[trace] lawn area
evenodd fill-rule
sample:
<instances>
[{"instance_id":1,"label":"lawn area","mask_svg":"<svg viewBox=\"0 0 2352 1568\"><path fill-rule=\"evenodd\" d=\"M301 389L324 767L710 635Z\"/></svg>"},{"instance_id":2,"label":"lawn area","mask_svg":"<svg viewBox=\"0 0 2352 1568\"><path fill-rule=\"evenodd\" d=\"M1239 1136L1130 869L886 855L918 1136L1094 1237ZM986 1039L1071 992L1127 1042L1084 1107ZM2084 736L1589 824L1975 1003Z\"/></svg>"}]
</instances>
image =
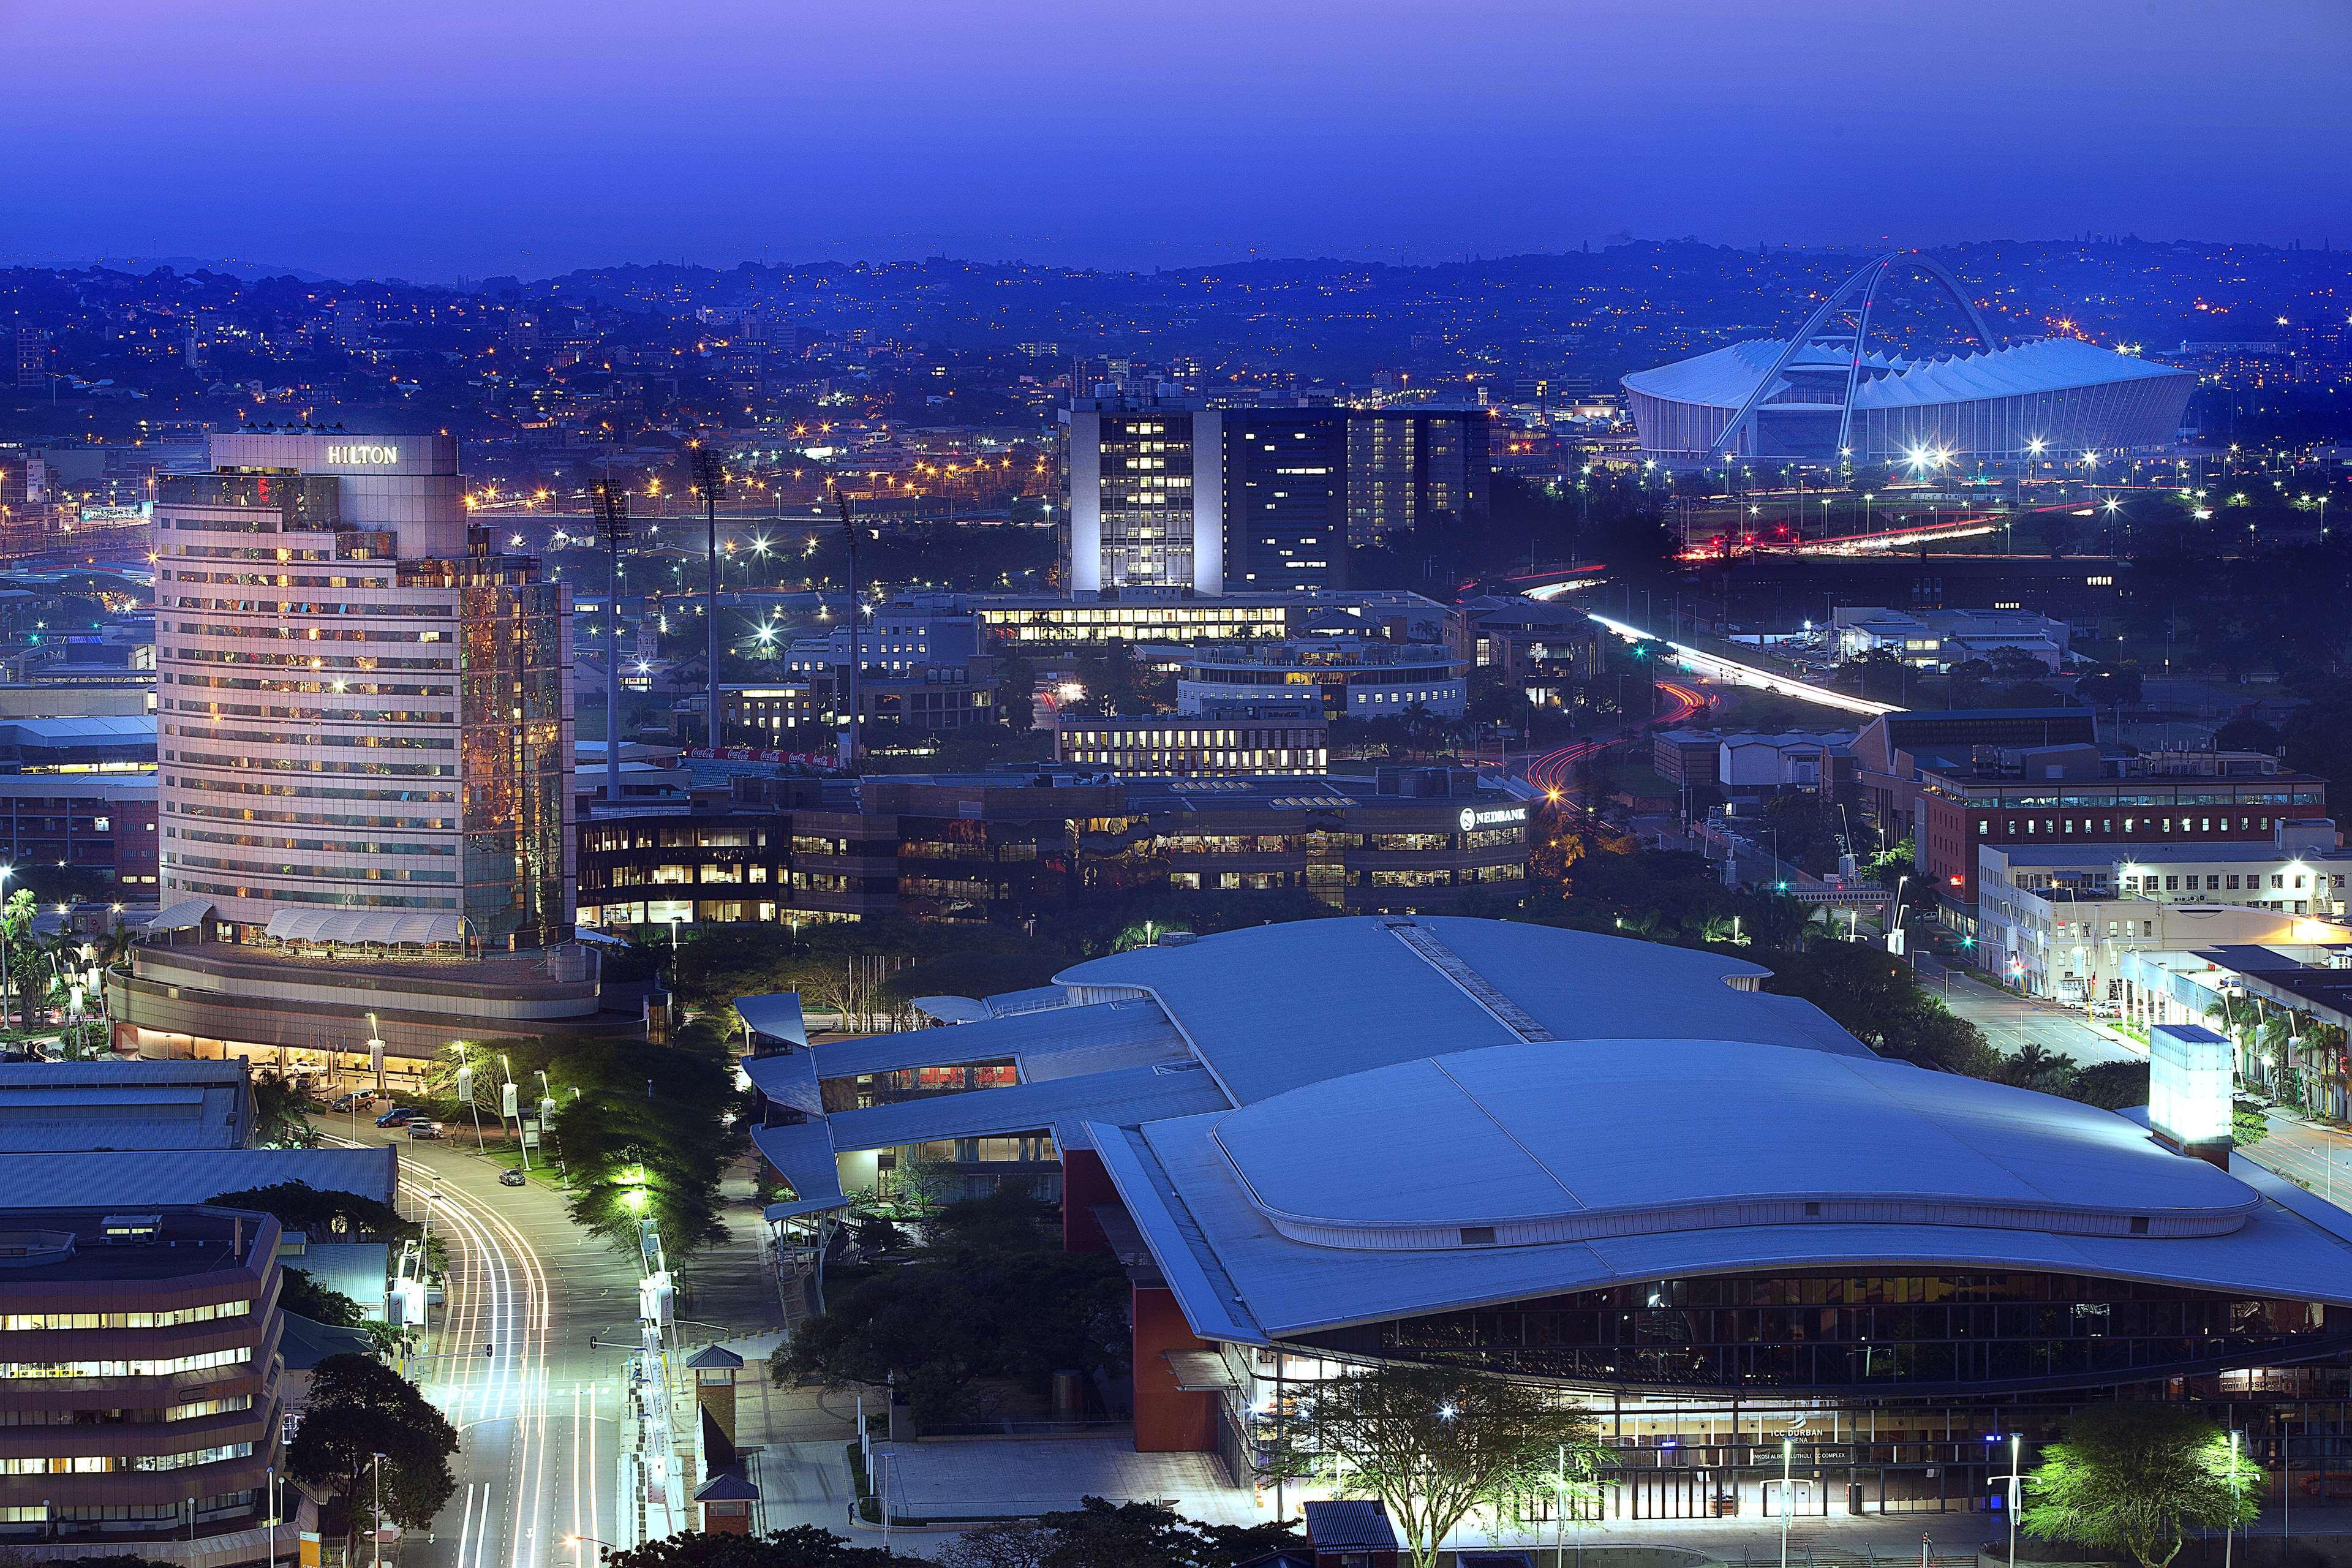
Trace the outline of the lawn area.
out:
<instances>
[{"instance_id":1,"label":"lawn area","mask_svg":"<svg viewBox=\"0 0 2352 1568\"><path fill-rule=\"evenodd\" d=\"M542 1150L533 1150L527 1173L528 1180L554 1191L566 1191L557 1163ZM513 1169L521 1165L522 1150L511 1143L489 1145L487 1152L477 1156L503 1169Z\"/></svg>"}]
</instances>

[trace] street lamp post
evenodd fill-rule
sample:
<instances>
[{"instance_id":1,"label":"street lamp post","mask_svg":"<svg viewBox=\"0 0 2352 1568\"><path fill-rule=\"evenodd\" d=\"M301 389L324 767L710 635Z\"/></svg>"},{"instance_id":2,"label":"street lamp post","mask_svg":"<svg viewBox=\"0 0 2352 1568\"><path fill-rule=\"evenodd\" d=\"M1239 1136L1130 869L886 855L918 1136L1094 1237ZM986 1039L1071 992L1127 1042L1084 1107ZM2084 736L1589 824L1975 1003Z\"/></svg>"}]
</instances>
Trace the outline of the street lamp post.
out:
<instances>
[{"instance_id":1,"label":"street lamp post","mask_svg":"<svg viewBox=\"0 0 2352 1568\"><path fill-rule=\"evenodd\" d=\"M2230 1496L2231 1503L2231 1517L2225 1521L2224 1549L2224 1568L2231 1568L2231 1543L2237 1526L2234 1517L2234 1509L2237 1497L2236 1487L2239 1454L2242 1434L2238 1429L2230 1431Z\"/></svg>"},{"instance_id":2,"label":"street lamp post","mask_svg":"<svg viewBox=\"0 0 2352 1568\"><path fill-rule=\"evenodd\" d=\"M2021 1446L2021 1434L2012 1433L2011 1436L2012 1464L2009 1480L2009 1540L2008 1559L2011 1568L2015 1568L2017 1523L2019 1495L2019 1474Z\"/></svg>"},{"instance_id":3,"label":"street lamp post","mask_svg":"<svg viewBox=\"0 0 2352 1568\"><path fill-rule=\"evenodd\" d=\"M1780 1568L1787 1568L1791 1507L1793 1438L1783 1436L1783 1483L1780 1498Z\"/></svg>"},{"instance_id":4,"label":"street lamp post","mask_svg":"<svg viewBox=\"0 0 2352 1568\"><path fill-rule=\"evenodd\" d=\"M576 1552L584 1545L592 1545L603 1552L610 1552L619 1550L610 1542L593 1536L572 1533L564 1537L562 1543L572 1548Z\"/></svg>"},{"instance_id":5,"label":"street lamp post","mask_svg":"<svg viewBox=\"0 0 2352 1568\"><path fill-rule=\"evenodd\" d=\"M374 1484L374 1501L372 1518L372 1535L373 1542L373 1561L376 1568L382 1568L383 1519L381 1509L381 1459L386 1456L381 1452L372 1454L371 1467Z\"/></svg>"}]
</instances>

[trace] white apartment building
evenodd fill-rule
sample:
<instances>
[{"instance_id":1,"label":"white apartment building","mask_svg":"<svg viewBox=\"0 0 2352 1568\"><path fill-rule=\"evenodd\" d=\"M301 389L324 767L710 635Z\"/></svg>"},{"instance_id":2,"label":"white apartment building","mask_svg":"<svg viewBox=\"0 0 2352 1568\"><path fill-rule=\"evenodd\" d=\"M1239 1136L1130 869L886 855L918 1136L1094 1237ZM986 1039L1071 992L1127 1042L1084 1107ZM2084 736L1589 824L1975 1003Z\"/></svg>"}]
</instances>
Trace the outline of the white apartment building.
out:
<instances>
[{"instance_id":1,"label":"white apartment building","mask_svg":"<svg viewBox=\"0 0 2352 1568\"><path fill-rule=\"evenodd\" d=\"M308 432L213 435L207 472L163 476L154 509L161 898L166 905L209 903L208 934L236 941L337 931L355 941L421 940L500 948L545 946L570 937L573 916L572 734L567 591L468 526L454 438Z\"/></svg>"},{"instance_id":2,"label":"white apartment building","mask_svg":"<svg viewBox=\"0 0 2352 1568\"><path fill-rule=\"evenodd\" d=\"M1979 900L1984 889L2011 887L2031 890L2067 888L2088 893L2127 895L2167 903L2223 904L2327 918L2347 913L2347 876L2352 874L2352 853L2335 847L2335 824L2323 820L2285 823L2269 843L2104 844L1979 847Z\"/></svg>"},{"instance_id":3,"label":"white apartment building","mask_svg":"<svg viewBox=\"0 0 2352 1568\"><path fill-rule=\"evenodd\" d=\"M1061 413L1066 426L1065 461L1068 487L1067 590L1091 595L1108 589L1157 588L1214 595L1225 590L1223 413L1175 405L1105 399L1081 401Z\"/></svg>"}]
</instances>

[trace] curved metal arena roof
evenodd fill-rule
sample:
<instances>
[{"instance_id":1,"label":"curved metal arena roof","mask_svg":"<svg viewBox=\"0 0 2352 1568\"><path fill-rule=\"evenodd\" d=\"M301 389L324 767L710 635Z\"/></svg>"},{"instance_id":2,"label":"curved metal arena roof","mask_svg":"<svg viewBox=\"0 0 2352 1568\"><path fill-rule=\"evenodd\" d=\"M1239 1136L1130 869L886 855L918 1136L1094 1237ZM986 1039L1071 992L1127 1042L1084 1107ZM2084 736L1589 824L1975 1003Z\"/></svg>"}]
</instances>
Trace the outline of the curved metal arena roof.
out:
<instances>
[{"instance_id":1,"label":"curved metal arena roof","mask_svg":"<svg viewBox=\"0 0 2352 1568\"><path fill-rule=\"evenodd\" d=\"M1915 360L1873 353L1864 356L1864 379L1854 393L1855 408L1896 407L2059 392L2092 386L2189 375L2176 367L2112 352L2073 338L2036 340L1988 353ZM1627 390L1674 402L1734 410L1741 406L1788 347L1787 340L1752 340L1623 377ZM1809 343L1791 361L1791 369L1843 372L1851 355ZM1785 377L1766 394L1767 402L1793 387Z\"/></svg>"}]
</instances>

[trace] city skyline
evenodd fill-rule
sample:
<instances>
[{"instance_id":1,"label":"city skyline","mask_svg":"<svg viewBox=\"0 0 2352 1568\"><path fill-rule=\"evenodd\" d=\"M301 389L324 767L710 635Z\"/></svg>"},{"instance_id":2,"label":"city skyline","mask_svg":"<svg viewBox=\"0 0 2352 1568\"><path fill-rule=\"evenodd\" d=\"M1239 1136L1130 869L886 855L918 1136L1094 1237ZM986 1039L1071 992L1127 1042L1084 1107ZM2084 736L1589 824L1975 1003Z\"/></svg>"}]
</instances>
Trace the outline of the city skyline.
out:
<instances>
[{"instance_id":1,"label":"city skyline","mask_svg":"<svg viewBox=\"0 0 2352 1568\"><path fill-rule=\"evenodd\" d=\"M1097 23L1057 7L1024 29L927 5L838 18L712 5L673 32L523 3L483 14L421 5L389 18L258 5L235 19L144 5L109 14L105 37L58 7L12 7L12 27L28 54L84 62L26 82L20 216L3 260L52 266L103 257L192 257L427 281L668 258L705 264L952 256L1122 268L1297 256L1415 262L1573 248L1628 233L1738 244L1934 245L1969 237L2104 234L2329 245L2346 192L2326 154L2350 127L2336 76L2352 18L2306 0L2239 7L2223 31L2195 8L2097 0L2054 17L2006 0L1968 16L1888 17L1828 0L1765 16L1699 0L1569 14L1506 4L1445 30L1384 5L1361 26L1323 5ZM260 154L258 177L226 175Z\"/></svg>"}]
</instances>

